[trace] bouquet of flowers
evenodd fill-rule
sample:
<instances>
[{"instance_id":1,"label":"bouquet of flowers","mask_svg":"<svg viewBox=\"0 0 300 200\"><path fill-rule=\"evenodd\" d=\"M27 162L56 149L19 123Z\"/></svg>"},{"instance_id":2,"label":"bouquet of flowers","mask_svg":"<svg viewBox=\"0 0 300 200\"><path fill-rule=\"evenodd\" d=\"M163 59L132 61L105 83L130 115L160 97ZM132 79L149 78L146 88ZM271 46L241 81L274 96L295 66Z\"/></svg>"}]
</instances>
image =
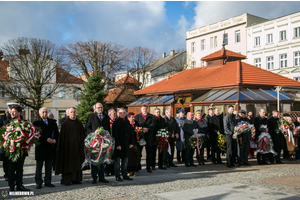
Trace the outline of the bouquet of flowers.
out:
<instances>
[{"instance_id":1,"label":"bouquet of flowers","mask_svg":"<svg viewBox=\"0 0 300 200\"><path fill-rule=\"evenodd\" d=\"M277 155L277 151L276 153L273 148L273 144L271 136L270 137L269 133L263 133L265 134L260 134L258 139L259 143L258 143L256 152L259 153L265 154L269 153L273 153L273 154Z\"/></svg>"},{"instance_id":2,"label":"bouquet of flowers","mask_svg":"<svg viewBox=\"0 0 300 200\"><path fill-rule=\"evenodd\" d=\"M285 136L286 138L289 133L289 131L291 131L295 129L295 125L292 122L292 121L285 119L281 119L283 120L278 120L279 129L284 136Z\"/></svg>"},{"instance_id":3,"label":"bouquet of flowers","mask_svg":"<svg viewBox=\"0 0 300 200\"><path fill-rule=\"evenodd\" d=\"M204 144L205 134L199 133L201 134L193 135L191 136L189 140L189 145L190 143L191 148L195 149L196 147L198 154L200 154L200 150L203 144ZM194 129L193 132L196 133L198 132L198 129Z\"/></svg>"},{"instance_id":4,"label":"bouquet of flowers","mask_svg":"<svg viewBox=\"0 0 300 200\"><path fill-rule=\"evenodd\" d=\"M255 136L256 130L254 126L255 125L250 125L251 133L251 135L250 148L255 149L257 148L257 144L255 142Z\"/></svg>"},{"instance_id":5,"label":"bouquet of flowers","mask_svg":"<svg viewBox=\"0 0 300 200\"><path fill-rule=\"evenodd\" d=\"M136 137L137 139L137 143L141 142L140 141L141 136L144 134L143 129L142 131L142 127L135 127Z\"/></svg>"},{"instance_id":6,"label":"bouquet of flowers","mask_svg":"<svg viewBox=\"0 0 300 200\"><path fill-rule=\"evenodd\" d=\"M300 126L297 126L294 131L294 135L297 137L299 137L300 133Z\"/></svg>"},{"instance_id":7,"label":"bouquet of flowers","mask_svg":"<svg viewBox=\"0 0 300 200\"><path fill-rule=\"evenodd\" d=\"M217 137L217 142L216 146L219 147L220 151L221 149L221 151L223 155L226 151L226 146L225 135L221 134L220 133Z\"/></svg>"},{"instance_id":8,"label":"bouquet of flowers","mask_svg":"<svg viewBox=\"0 0 300 200\"><path fill-rule=\"evenodd\" d=\"M169 154L171 154L170 150L170 146L169 145L168 140L170 133L167 129L168 128L162 129L161 129L157 131L156 138L157 142L157 146L159 149L160 154L162 152L164 147L165 147L166 143L168 143L168 150Z\"/></svg>"},{"instance_id":9,"label":"bouquet of flowers","mask_svg":"<svg viewBox=\"0 0 300 200\"><path fill-rule=\"evenodd\" d=\"M86 156L84 163L82 164L82 168L88 164L96 165L100 168L100 164L104 164L105 163L110 164L113 162L112 157L112 155L114 147L114 140L111 136L109 132L105 130L104 131L103 127L97 129L100 131L98 133L94 133L94 132L87 135L84 142L85 148L85 152Z\"/></svg>"},{"instance_id":10,"label":"bouquet of flowers","mask_svg":"<svg viewBox=\"0 0 300 200\"><path fill-rule=\"evenodd\" d=\"M21 155L22 157L24 153L28 153L33 144L39 145L40 130L31 124L30 122L21 120L22 119L14 119L16 120L11 120L10 123L3 127L2 128L0 132L1 138L0 136L0 141L2 145L1 148L3 148L8 158L14 162L16 162Z\"/></svg>"},{"instance_id":11,"label":"bouquet of flowers","mask_svg":"<svg viewBox=\"0 0 300 200\"><path fill-rule=\"evenodd\" d=\"M245 132L250 130L250 124L248 122L242 121L236 126L235 126L234 130L234 134L240 135L241 134ZM237 139L237 137L233 136L233 139Z\"/></svg>"}]
</instances>

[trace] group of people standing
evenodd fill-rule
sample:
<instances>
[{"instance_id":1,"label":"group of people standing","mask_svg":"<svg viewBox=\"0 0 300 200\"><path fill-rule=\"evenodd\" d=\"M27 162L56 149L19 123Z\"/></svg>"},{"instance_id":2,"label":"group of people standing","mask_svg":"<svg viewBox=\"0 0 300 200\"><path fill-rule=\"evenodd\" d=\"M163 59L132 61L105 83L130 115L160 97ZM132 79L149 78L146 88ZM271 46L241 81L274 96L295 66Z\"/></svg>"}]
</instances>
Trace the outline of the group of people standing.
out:
<instances>
[{"instance_id":1,"label":"group of people standing","mask_svg":"<svg viewBox=\"0 0 300 200\"><path fill-rule=\"evenodd\" d=\"M281 163L280 153L283 148L288 147L284 152L292 160L298 147L293 148L288 145L284 145L285 139L282 134L278 134L278 111L274 110L271 118L265 118L265 109L260 109L259 114L255 119L247 115L246 111L240 110L238 115L234 115L234 107L229 105L227 114L223 117L218 108L210 108L207 116L203 115L202 110L198 110L194 113L178 110L178 116L174 118L172 110L167 108L164 116L159 108L155 108L153 115L149 113L146 105L141 106L141 113L136 114L132 112L127 113L125 108L119 108L117 111L113 109L108 110L108 115L103 113L103 107L102 103L96 103L93 107L94 112L87 117L85 128L76 116L76 108L72 107L66 110L66 117L61 120L61 128L59 132L56 120L49 116L48 110L44 107L39 110L40 119L33 122L33 125L41 128L40 145L35 147L36 171L35 175L36 189L41 189L43 184L47 187L56 187L51 183L52 169L56 175L62 174L61 184L69 185L74 184L81 184L82 178L82 164L85 158L84 149L84 140L88 133L98 132L99 126L108 131L115 140L115 145L112 164L101 164L100 167L91 165L91 174L94 185L98 182L109 183L104 176L115 175L116 181L133 180L130 176L136 176L141 167L141 159L143 150L145 146L146 160L146 171L151 174L156 168L165 170L171 167L178 167L173 163L176 146L177 158L178 163L184 163L186 167L195 166L194 161L195 148L192 148L189 141L192 135L205 134L204 143L196 154L199 165L205 165L208 159L214 164L224 164L221 159L221 150L217 144L219 134L225 134L227 148L226 153L227 167L237 167L241 165L249 165L248 159L251 136L251 131L245 132L238 136L234 133L234 128L239 122L244 121L254 125L256 129L256 141L260 134L269 132L274 144L274 148L278 155L274 157L273 154L257 154L257 164L269 164L266 160L267 156L270 163ZM19 191L29 191L23 185L22 179L23 175L23 166L26 154L19 159L17 164L9 161L3 164L5 176L9 182L10 191L13 191L16 184ZM156 136L162 129L167 129L169 133L167 142L161 152L156 140ZM11 116L3 125L7 124L12 119L20 119L22 110L18 105L10 109ZM207 159L204 159L204 148L207 148ZM45 165L45 176L42 180L42 169ZM294 125L300 125L300 115ZM136 130L141 128L142 134L138 135ZM233 136L237 136L234 140Z\"/></svg>"}]
</instances>

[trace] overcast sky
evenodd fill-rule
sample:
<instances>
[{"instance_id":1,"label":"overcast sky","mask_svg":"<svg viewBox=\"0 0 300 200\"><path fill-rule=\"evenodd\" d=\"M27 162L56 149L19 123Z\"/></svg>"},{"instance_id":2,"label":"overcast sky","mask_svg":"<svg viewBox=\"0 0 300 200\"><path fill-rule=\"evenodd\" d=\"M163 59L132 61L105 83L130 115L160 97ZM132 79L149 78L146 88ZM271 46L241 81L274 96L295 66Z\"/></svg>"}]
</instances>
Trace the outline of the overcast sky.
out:
<instances>
[{"instance_id":1,"label":"overcast sky","mask_svg":"<svg viewBox=\"0 0 300 200\"><path fill-rule=\"evenodd\" d=\"M149 1L139 1L130 2L126 1L118 2L42 2L0 2L0 46L9 39L20 37L30 37L46 39L58 45L62 45L78 41L99 40L103 42L115 42L130 48L137 46L152 48L160 55L164 52L169 53L172 49L176 50L185 48L186 31L245 13L247 13L269 19L275 18L295 12L300 11L300 1L288 2L271 1L265 2L246 2L242 1L236 2L229 2L225 1L219 2L204 1L194 2L166 1L168 2L157 1L153 2Z\"/></svg>"}]
</instances>

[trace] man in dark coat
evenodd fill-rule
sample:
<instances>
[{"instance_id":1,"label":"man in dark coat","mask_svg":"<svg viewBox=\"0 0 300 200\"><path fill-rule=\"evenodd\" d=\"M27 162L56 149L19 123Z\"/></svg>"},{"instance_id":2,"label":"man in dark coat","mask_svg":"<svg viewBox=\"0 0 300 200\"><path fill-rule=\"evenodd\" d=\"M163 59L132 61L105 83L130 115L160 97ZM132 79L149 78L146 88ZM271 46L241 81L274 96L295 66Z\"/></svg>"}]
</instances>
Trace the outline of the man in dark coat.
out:
<instances>
[{"instance_id":1,"label":"man in dark coat","mask_svg":"<svg viewBox=\"0 0 300 200\"><path fill-rule=\"evenodd\" d=\"M273 110L272 113L272 117L269 118L267 124L268 129L272 139L274 146L274 151L278 153L275 157L276 159L276 163L281 164L282 164L280 157L281 151L283 148L284 137L281 133L279 129L278 123L279 119L278 116L279 114L277 110ZM274 163L274 160L273 155L271 152L269 157L270 163Z\"/></svg>"},{"instance_id":2,"label":"man in dark coat","mask_svg":"<svg viewBox=\"0 0 300 200\"><path fill-rule=\"evenodd\" d=\"M220 156L221 152L220 148L216 146L217 144L217 138L219 134L224 134L223 118L222 114L219 113L219 109L217 108L214 109L214 114L211 118L209 124L208 122L209 131L210 135L211 147L212 163L215 164L220 163L218 164L223 164ZM217 154L217 160L215 155L215 154Z\"/></svg>"},{"instance_id":3,"label":"man in dark coat","mask_svg":"<svg viewBox=\"0 0 300 200\"><path fill-rule=\"evenodd\" d=\"M127 168L128 156L129 148L133 148L133 140L132 135L130 131L131 130L130 126L131 126L126 116L126 111L124 108L120 108L119 111L119 118L114 121L112 126L113 136L115 140L114 161L114 166L116 179L117 181L130 180L134 180L128 176L127 173ZM122 166L121 164L123 180L122 178L121 180L120 174L120 161L122 161Z\"/></svg>"},{"instance_id":4,"label":"man in dark coat","mask_svg":"<svg viewBox=\"0 0 300 200\"><path fill-rule=\"evenodd\" d=\"M251 130L243 132L240 136L239 134L238 139L240 150L240 154L238 157L238 161L240 165L244 164L245 165L249 165L248 158L248 154L251 138ZM240 117L235 120L235 124L237 125L243 121L243 122L247 122L250 124L249 120L246 115L246 111L244 110L239 110Z\"/></svg>"},{"instance_id":5,"label":"man in dark coat","mask_svg":"<svg viewBox=\"0 0 300 200\"><path fill-rule=\"evenodd\" d=\"M12 162L14 161L8 159L7 163L8 167L8 172L7 176L8 178L8 182L10 187L9 191L14 191L15 185L17 186L16 190L19 191L29 191L29 189L26 189L23 185L23 169L25 158L25 157L29 155L26 153L19 157L17 161L16 162ZM11 119L7 119L4 123L4 126L8 124L13 119L21 119L21 115L22 109L21 107L17 105L13 105L12 107L11 105Z\"/></svg>"},{"instance_id":6,"label":"man in dark coat","mask_svg":"<svg viewBox=\"0 0 300 200\"><path fill-rule=\"evenodd\" d=\"M147 112L148 107L145 105L144 104L141 108L141 113L136 115L135 118L135 119L139 125L143 128L143 132L144 132L143 136L146 142L146 159L147 171L148 173L152 173L151 166L152 168L152 160L153 160L152 156L154 140L153 130L155 126L156 120L154 116ZM139 150L142 151L142 148Z\"/></svg>"},{"instance_id":7,"label":"man in dark coat","mask_svg":"<svg viewBox=\"0 0 300 200\"><path fill-rule=\"evenodd\" d=\"M193 120L193 113L189 112L188 111L186 119L183 122L183 127L185 143L185 165L186 167L195 166L193 158L194 152L195 149L191 148L189 141L189 140L192 135L196 135L199 133L197 132L192 131L196 129L200 129L197 122Z\"/></svg>"},{"instance_id":8,"label":"man in dark coat","mask_svg":"<svg viewBox=\"0 0 300 200\"><path fill-rule=\"evenodd\" d=\"M209 107L208 110L208 114L205 118L207 123L209 124L213 115L214 115L214 109L216 108L212 107ZM211 154L210 152L212 144L211 143L210 138L207 138L207 143L206 141L207 147L206 146L207 152L207 160L211 160ZM207 134L209 135L212 133Z\"/></svg>"},{"instance_id":9,"label":"man in dark coat","mask_svg":"<svg viewBox=\"0 0 300 200\"><path fill-rule=\"evenodd\" d=\"M82 123L76 118L76 109L72 106L69 110L69 116L66 120L62 125L58 141L57 154L55 170L55 175L62 174L61 184L69 185L74 184L80 184L82 180L82 172L81 167L83 162L85 158L84 153L84 140L86 136Z\"/></svg>"},{"instance_id":10,"label":"man in dark coat","mask_svg":"<svg viewBox=\"0 0 300 200\"><path fill-rule=\"evenodd\" d=\"M110 119L108 115L104 114L103 113L103 106L102 104L98 102L93 106L94 112L94 113L89 114L89 115L86 122L85 129L86 133L88 134L96 131L98 129L96 128L104 127L102 128L110 132ZM110 182L106 180L104 176L104 168L103 164L101 164L99 170L97 166L91 165L91 172L93 180L93 182L91 183L96 184L97 182L97 176L98 174L99 182L107 183Z\"/></svg>"},{"instance_id":11,"label":"man in dark coat","mask_svg":"<svg viewBox=\"0 0 300 200\"><path fill-rule=\"evenodd\" d=\"M169 108L168 107L165 111L165 116L164 118L168 128L168 130L170 133L169 142L171 150L171 155L168 155L168 165L173 167L177 167L173 162L174 157L174 153L175 147L174 149L175 143L175 141L180 138L179 137L180 130L176 120L172 116L173 113L171 109Z\"/></svg>"},{"instance_id":12,"label":"man in dark coat","mask_svg":"<svg viewBox=\"0 0 300 200\"><path fill-rule=\"evenodd\" d=\"M44 107L39 109L39 114L41 118L38 120L33 122L33 125L41 128L41 135L39 139L40 143L40 145L35 146L35 154L36 166L35 179L36 185L37 183L36 189L41 189L42 187L43 180L42 179L42 172L43 162L45 162L45 173L44 182L45 186L50 187L55 187L51 182L52 170L52 166L54 155L56 148L55 144L58 139L58 128L55 120L47 118L47 114L48 114L47 108Z\"/></svg>"},{"instance_id":13,"label":"man in dark coat","mask_svg":"<svg viewBox=\"0 0 300 200\"><path fill-rule=\"evenodd\" d=\"M154 111L154 115L156 118L156 125L154 129L153 134L156 140L156 135L159 130L161 129L165 129L167 126L165 119L161 117L160 113L160 109L159 108L155 108ZM165 146L162 152L159 152L159 148L158 151L158 165L159 169L166 169L169 167L168 162L168 157L167 146ZM153 156L154 154L152 161L152 170L156 169L155 168L155 163L156 157L157 145L154 145L153 152Z\"/></svg>"},{"instance_id":14,"label":"man in dark coat","mask_svg":"<svg viewBox=\"0 0 300 200\"><path fill-rule=\"evenodd\" d=\"M298 115L296 121L294 123L296 129L299 125L300 127L300 115ZM300 157L300 150L298 150L296 154L296 158L299 159ZM298 148L300 145L300 141L298 138Z\"/></svg>"},{"instance_id":15,"label":"man in dark coat","mask_svg":"<svg viewBox=\"0 0 300 200\"><path fill-rule=\"evenodd\" d=\"M236 167L239 166L236 162L237 143L236 139L233 139L233 136L237 136L238 135L234 134L235 120L235 115L233 114L234 110L233 106L231 105L229 106L228 107L228 112L224 118L223 120L225 137L227 150L226 154L227 166L228 167L230 168L234 166Z\"/></svg>"},{"instance_id":16,"label":"man in dark coat","mask_svg":"<svg viewBox=\"0 0 300 200\"><path fill-rule=\"evenodd\" d=\"M259 114L254 120L254 125L256 130L255 137L255 141L257 141L260 134L262 134L269 131L267 127L268 121L266 117L265 116L265 111L264 109L260 109ZM257 161L259 165L266 164L266 165L270 164L266 161L266 156L265 154L257 153Z\"/></svg>"},{"instance_id":17,"label":"man in dark coat","mask_svg":"<svg viewBox=\"0 0 300 200\"><path fill-rule=\"evenodd\" d=\"M64 121L68 118L69 112L68 114L69 110L70 109L66 109L65 114L65 116L59 120L60 124L60 127L62 125Z\"/></svg>"}]
</instances>

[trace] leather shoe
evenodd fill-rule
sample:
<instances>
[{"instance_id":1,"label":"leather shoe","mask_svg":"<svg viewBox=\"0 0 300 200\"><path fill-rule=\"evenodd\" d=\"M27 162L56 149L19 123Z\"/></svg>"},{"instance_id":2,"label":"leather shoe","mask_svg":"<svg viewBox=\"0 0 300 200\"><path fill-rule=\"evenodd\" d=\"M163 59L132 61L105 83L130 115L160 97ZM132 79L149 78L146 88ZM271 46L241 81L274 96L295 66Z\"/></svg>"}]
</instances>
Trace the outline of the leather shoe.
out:
<instances>
[{"instance_id":1,"label":"leather shoe","mask_svg":"<svg viewBox=\"0 0 300 200\"><path fill-rule=\"evenodd\" d=\"M30 189L25 188L22 184L19 188L18 186L16 191L30 191Z\"/></svg>"},{"instance_id":2,"label":"leather shoe","mask_svg":"<svg viewBox=\"0 0 300 200\"><path fill-rule=\"evenodd\" d=\"M147 170L148 173L152 173L152 170L150 169Z\"/></svg>"},{"instance_id":3,"label":"leather shoe","mask_svg":"<svg viewBox=\"0 0 300 200\"><path fill-rule=\"evenodd\" d=\"M168 169L166 167L162 166L160 167L158 168L160 169Z\"/></svg>"},{"instance_id":4,"label":"leather shoe","mask_svg":"<svg viewBox=\"0 0 300 200\"><path fill-rule=\"evenodd\" d=\"M133 180L133 179L127 176L128 177L123 177L123 180Z\"/></svg>"},{"instance_id":5,"label":"leather shoe","mask_svg":"<svg viewBox=\"0 0 300 200\"><path fill-rule=\"evenodd\" d=\"M190 166L196 167L196 165L194 164L190 164Z\"/></svg>"},{"instance_id":6,"label":"leather shoe","mask_svg":"<svg viewBox=\"0 0 300 200\"><path fill-rule=\"evenodd\" d=\"M119 177L118 178L117 176L116 181L122 182L124 180L122 179Z\"/></svg>"},{"instance_id":7,"label":"leather shoe","mask_svg":"<svg viewBox=\"0 0 300 200\"><path fill-rule=\"evenodd\" d=\"M224 163L221 161L217 162L219 164L226 164Z\"/></svg>"},{"instance_id":8,"label":"leather shoe","mask_svg":"<svg viewBox=\"0 0 300 200\"><path fill-rule=\"evenodd\" d=\"M50 183L51 184L45 184L46 187L55 187L55 185L54 185Z\"/></svg>"},{"instance_id":9,"label":"leather shoe","mask_svg":"<svg viewBox=\"0 0 300 200\"><path fill-rule=\"evenodd\" d=\"M109 181L105 179L99 179L99 182L106 183L110 182Z\"/></svg>"},{"instance_id":10,"label":"leather shoe","mask_svg":"<svg viewBox=\"0 0 300 200\"><path fill-rule=\"evenodd\" d=\"M240 164L236 163L234 163L233 166L236 167L240 167Z\"/></svg>"},{"instance_id":11,"label":"leather shoe","mask_svg":"<svg viewBox=\"0 0 300 200\"><path fill-rule=\"evenodd\" d=\"M92 184L96 184L97 182L97 180L93 179Z\"/></svg>"},{"instance_id":12,"label":"leather shoe","mask_svg":"<svg viewBox=\"0 0 300 200\"><path fill-rule=\"evenodd\" d=\"M190 165L185 165L185 167L190 167Z\"/></svg>"},{"instance_id":13,"label":"leather shoe","mask_svg":"<svg viewBox=\"0 0 300 200\"><path fill-rule=\"evenodd\" d=\"M263 162L262 164L267 165L271 165L267 162Z\"/></svg>"},{"instance_id":14,"label":"leather shoe","mask_svg":"<svg viewBox=\"0 0 300 200\"><path fill-rule=\"evenodd\" d=\"M78 181L72 181L73 184L82 184L82 182Z\"/></svg>"},{"instance_id":15,"label":"leather shoe","mask_svg":"<svg viewBox=\"0 0 300 200\"><path fill-rule=\"evenodd\" d=\"M281 161L275 163L279 164L283 164L283 162Z\"/></svg>"},{"instance_id":16,"label":"leather shoe","mask_svg":"<svg viewBox=\"0 0 300 200\"><path fill-rule=\"evenodd\" d=\"M217 164L217 161L214 161L213 164Z\"/></svg>"},{"instance_id":17,"label":"leather shoe","mask_svg":"<svg viewBox=\"0 0 300 200\"><path fill-rule=\"evenodd\" d=\"M152 167L152 170L155 170L155 167Z\"/></svg>"},{"instance_id":18,"label":"leather shoe","mask_svg":"<svg viewBox=\"0 0 300 200\"><path fill-rule=\"evenodd\" d=\"M36 189L41 189L42 188L42 184L37 184Z\"/></svg>"},{"instance_id":19,"label":"leather shoe","mask_svg":"<svg viewBox=\"0 0 300 200\"><path fill-rule=\"evenodd\" d=\"M174 164L172 163L168 165L171 167L178 167Z\"/></svg>"},{"instance_id":20,"label":"leather shoe","mask_svg":"<svg viewBox=\"0 0 300 200\"><path fill-rule=\"evenodd\" d=\"M251 164L247 163L243 163L244 165L248 165L249 166Z\"/></svg>"}]
</instances>

